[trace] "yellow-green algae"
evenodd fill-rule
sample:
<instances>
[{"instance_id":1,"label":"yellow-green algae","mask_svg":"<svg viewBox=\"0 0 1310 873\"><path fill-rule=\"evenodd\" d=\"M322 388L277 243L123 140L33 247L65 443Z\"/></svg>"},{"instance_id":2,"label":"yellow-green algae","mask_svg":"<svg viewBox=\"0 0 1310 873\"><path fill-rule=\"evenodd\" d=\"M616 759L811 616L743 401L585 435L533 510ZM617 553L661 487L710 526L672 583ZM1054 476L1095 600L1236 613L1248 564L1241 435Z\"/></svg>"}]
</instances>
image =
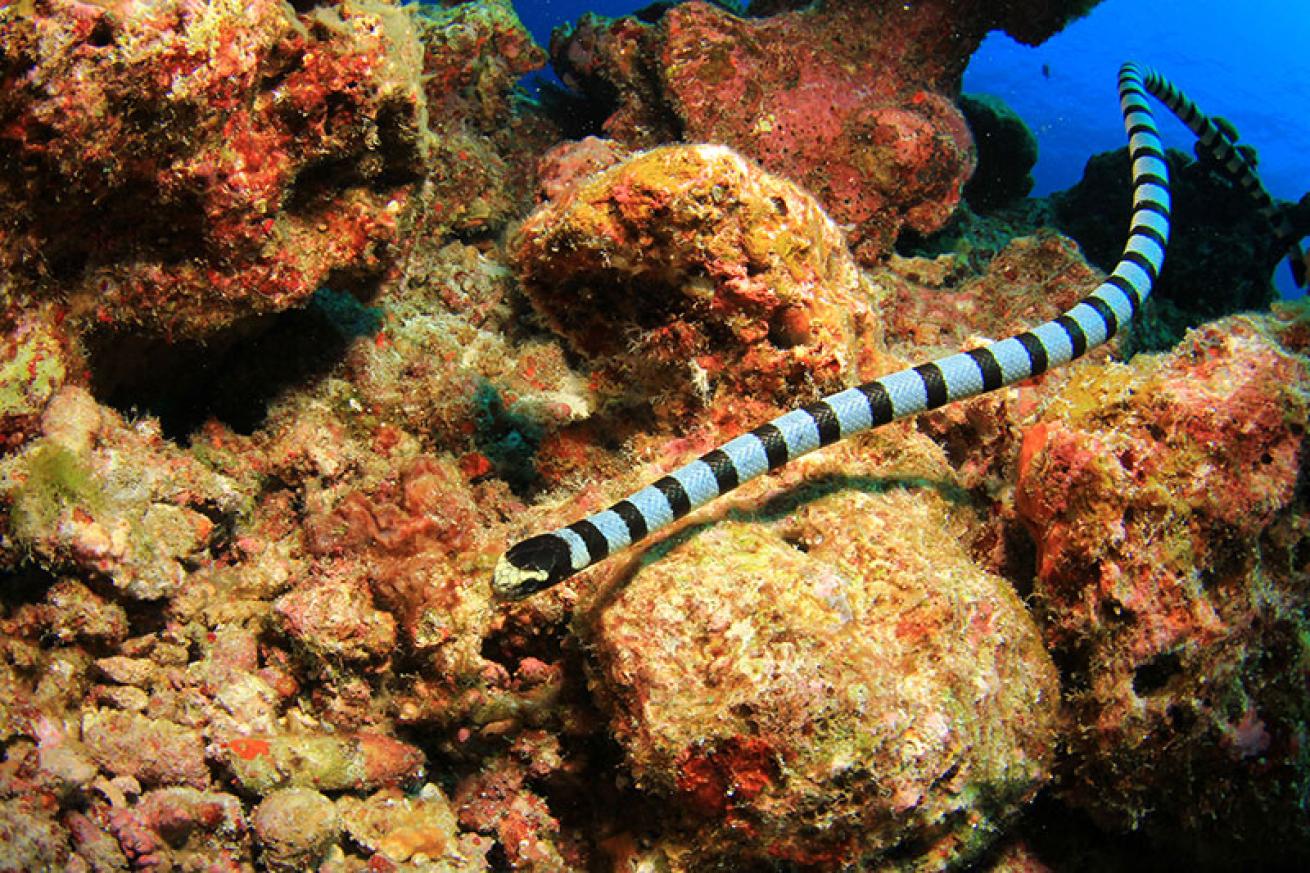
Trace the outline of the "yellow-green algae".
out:
<instances>
[{"instance_id":1,"label":"yellow-green algae","mask_svg":"<svg viewBox=\"0 0 1310 873\"><path fill-rule=\"evenodd\" d=\"M103 500L92 479L91 471L85 461L66 448L52 442L42 441L26 454L23 479L15 477L16 483L8 495L11 502L11 518L14 534L21 539L34 539L57 520L62 513L79 506L97 512L103 505Z\"/></svg>"},{"instance_id":2,"label":"yellow-green algae","mask_svg":"<svg viewBox=\"0 0 1310 873\"><path fill-rule=\"evenodd\" d=\"M54 393L64 382L66 375L65 353L59 341L47 326L34 319L5 337L0 337L0 425L6 417L39 415Z\"/></svg>"},{"instance_id":3,"label":"yellow-green algae","mask_svg":"<svg viewBox=\"0 0 1310 873\"><path fill-rule=\"evenodd\" d=\"M240 492L236 483L202 465L184 451L160 439L157 423L147 420L130 425L109 410L103 408L82 388L65 387L53 397L41 419L42 436L17 454L0 459L0 504L10 505L10 517L0 547L24 551L50 566L74 566L112 579L114 585L134 597L152 600L175 592L183 582L187 564L207 554L218 528L213 516L232 521L248 511L248 497Z\"/></svg>"},{"instance_id":4,"label":"yellow-green algae","mask_svg":"<svg viewBox=\"0 0 1310 873\"><path fill-rule=\"evenodd\" d=\"M842 233L809 194L721 145L679 145L644 151L576 185L529 216L510 241L510 254L529 298L546 323L595 366L593 378L603 396L660 398L654 409L659 418L674 418L710 407L730 416L772 401L780 409L798 400L797 385L810 395L836 389L881 353L881 333L872 314L873 293L846 248Z\"/></svg>"}]
</instances>

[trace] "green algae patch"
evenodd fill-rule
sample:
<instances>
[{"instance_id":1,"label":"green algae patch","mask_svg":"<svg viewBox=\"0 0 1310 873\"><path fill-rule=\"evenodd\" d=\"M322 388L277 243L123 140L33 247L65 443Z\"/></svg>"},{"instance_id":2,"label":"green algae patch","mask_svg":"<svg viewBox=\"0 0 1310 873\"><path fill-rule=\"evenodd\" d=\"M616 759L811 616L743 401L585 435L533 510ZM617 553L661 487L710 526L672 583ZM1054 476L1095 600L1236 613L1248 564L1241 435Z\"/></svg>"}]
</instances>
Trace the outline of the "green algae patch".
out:
<instances>
[{"instance_id":1,"label":"green algae patch","mask_svg":"<svg viewBox=\"0 0 1310 873\"><path fill-rule=\"evenodd\" d=\"M190 568L206 558L228 529L248 513L249 501L237 482L217 473L162 438L156 422L146 418L130 424L100 405L83 389L65 386L53 398L39 420L43 435L19 453L0 457L0 505L8 506L8 514L0 516L0 540L48 567L74 568L109 579L116 588L135 598L153 600L173 594L185 581Z\"/></svg>"},{"instance_id":2,"label":"green algae patch","mask_svg":"<svg viewBox=\"0 0 1310 873\"><path fill-rule=\"evenodd\" d=\"M11 492L13 529L20 538L33 539L56 522L61 513L80 506L92 511L98 510L103 502L88 465L69 449L52 442L44 442L29 451L24 471L27 477Z\"/></svg>"},{"instance_id":3,"label":"green algae patch","mask_svg":"<svg viewBox=\"0 0 1310 873\"><path fill-rule=\"evenodd\" d=\"M10 416L38 415L53 394L64 381L66 374L63 352L57 340L49 333L39 329L32 332L9 337L10 346L0 345L0 420Z\"/></svg>"}]
</instances>

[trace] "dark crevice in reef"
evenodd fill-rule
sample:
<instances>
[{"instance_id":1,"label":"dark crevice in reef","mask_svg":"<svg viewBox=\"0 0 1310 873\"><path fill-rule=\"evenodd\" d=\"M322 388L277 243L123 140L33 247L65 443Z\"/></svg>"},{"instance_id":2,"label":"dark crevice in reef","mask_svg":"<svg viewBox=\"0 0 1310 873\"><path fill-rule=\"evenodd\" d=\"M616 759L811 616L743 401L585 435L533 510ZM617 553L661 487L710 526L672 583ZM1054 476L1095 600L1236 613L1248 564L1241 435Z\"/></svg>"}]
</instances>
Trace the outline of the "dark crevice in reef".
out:
<instances>
[{"instance_id":1,"label":"dark crevice in reef","mask_svg":"<svg viewBox=\"0 0 1310 873\"><path fill-rule=\"evenodd\" d=\"M1019 596L1026 599L1032 595L1037 575L1037 545L1028 529L1022 523L1011 523L1003 526L1000 532L1003 541L1002 560L996 570L1010 582Z\"/></svg>"},{"instance_id":2,"label":"dark crevice in reef","mask_svg":"<svg viewBox=\"0 0 1310 873\"><path fill-rule=\"evenodd\" d=\"M1149 696L1165 689L1171 680L1182 673L1183 667L1180 655L1176 652L1162 652L1136 668L1133 675L1132 682L1134 693L1142 697Z\"/></svg>"},{"instance_id":3,"label":"dark crevice in reef","mask_svg":"<svg viewBox=\"0 0 1310 873\"><path fill-rule=\"evenodd\" d=\"M71 282L81 279L90 270L128 258L150 258L167 265L177 264L195 256L195 240L202 237L202 210L186 197L164 205L148 201L138 188L112 190L99 198L92 194L53 192L35 198L46 205L32 211L30 219L33 235L41 241L41 259L51 279L61 282ZM69 228L90 228L86 231L70 232Z\"/></svg>"},{"instance_id":4,"label":"dark crevice in reef","mask_svg":"<svg viewBox=\"0 0 1310 873\"><path fill-rule=\"evenodd\" d=\"M164 437L183 443L208 420L215 419L238 433L250 435L264 423L269 406L284 390L308 383L331 371L341 360L352 338L375 332L380 324L377 314L347 294L325 288L316 293L307 307L246 323L203 342L179 342L107 332L88 339L93 391L98 400L129 416L149 415L159 419Z\"/></svg>"},{"instance_id":5,"label":"dark crevice in reef","mask_svg":"<svg viewBox=\"0 0 1310 873\"><path fill-rule=\"evenodd\" d=\"M0 612L25 604L40 602L57 579L52 572L44 568L29 564L20 566L12 571L0 572Z\"/></svg>"},{"instance_id":6,"label":"dark crevice in reef","mask_svg":"<svg viewBox=\"0 0 1310 873\"><path fill-rule=\"evenodd\" d=\"M1060 685L1068 696L1090 691L1092 670L1090 645L1085 641L1080 641L1066 647L1051 650L1051 656L1060 677Z\"/></svg>"},{"instance_id":7,"label":"dark crevice in reef","mask_svg":"<svg viewBox=\"0 0 1310 873\"><path fill-rule=\"evenodd\" d=\"M619 102L617 92L604 83L598 83L590 89L591 93L584 95L538 77L537 82L538 91L537 102L544 115L559 127L564 138L575 140L591 136L605 136L603 123L617 108Z\"/></svg>"},{"instance_id":8,"label":"dark crevice in reef","mask_svg":"<svg viewBox=\"0 0 1310 873\"><path fill-rule=\"evenodd\" d=\"M1148 839L1137 833L1108 833L1083 812L1071 808L1048 791L1040 794L1026 810L1014 831L1014 843L1021 843L1027 848L1029 856L1049 869L1070 873L1126 873L1131 871L1164 870L1178 865L1176 858L1167 856L1152 846ZM998 860L994 855L980 860L975 869L981 870L992 869L991 862ZM1003 843L992 851L999 853L1006 847Z\"/></svg>"}]
</instances>

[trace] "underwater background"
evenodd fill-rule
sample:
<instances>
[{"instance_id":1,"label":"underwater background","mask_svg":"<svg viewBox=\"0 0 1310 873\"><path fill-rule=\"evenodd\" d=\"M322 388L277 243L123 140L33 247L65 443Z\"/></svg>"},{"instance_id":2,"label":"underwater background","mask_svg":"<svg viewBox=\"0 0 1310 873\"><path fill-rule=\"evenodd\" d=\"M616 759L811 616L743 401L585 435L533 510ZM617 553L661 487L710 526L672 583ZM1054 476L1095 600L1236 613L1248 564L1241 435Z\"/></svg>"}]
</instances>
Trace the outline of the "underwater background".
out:
<instances>
[{"instance_id":1,"label":"underwater background","mask_svg":"<svg viewBox=\"0 0 1310 873\"><path fill-rule=\"evenodd\" d=\"M614 5L490 0L0 0L0 870L388 873L1082 873L1310 870L1310 300L1288 280L1310 226L1304 3L1131 3L1115 0L769 0ZM1187 96L1241 132L1235 148Z\"/></svg>"},{"instance_id":2,"label":"underwater background","mask_svg":"<svg viewBox=\"0 0 1310 873\"><path fill-rule=\"evenodd\" d=\"M1038 160L1032 172L1034 197L1065 189L1079 180L1089 155L1119 147L1123 126L1114 103L1103 98L1122 62L1133 60L1163 68L1205 111L1233 120L1244 142L1257 148L1261 178L1271 195L1294 202L1310 189L1310 7L1299 0L1254 0L1238 4L1221 0L1107 0L1039 46L1024 46L1000 31L989 34L971 60L964 77L964 91L999 95L1022 117L1038 139ZM589 11L608 16L626 15L651 4L635 0L579 2L517 0L516 7L523 22L542 46L548 45L552 29ZM1162 129L1167 145L1190 151L1190 134L1168 113L1163 113ZM1278 289L1286 296L1301 295L1284 264L1276 275Z\"/></svg>"}]
</instances>

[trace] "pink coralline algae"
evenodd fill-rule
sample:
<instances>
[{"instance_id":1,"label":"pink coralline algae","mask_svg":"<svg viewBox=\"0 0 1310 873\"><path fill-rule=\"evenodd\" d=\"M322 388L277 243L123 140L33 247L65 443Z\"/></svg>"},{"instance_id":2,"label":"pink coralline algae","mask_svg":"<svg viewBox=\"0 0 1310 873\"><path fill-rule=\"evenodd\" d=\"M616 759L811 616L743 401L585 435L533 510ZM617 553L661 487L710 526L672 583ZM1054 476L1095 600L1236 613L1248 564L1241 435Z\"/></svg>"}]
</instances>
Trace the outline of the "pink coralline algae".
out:
<instances>
[{"instance_id":1,"label":"pink coralline algae","mask_svg":"<svg viewBox=\"0 0 1310 873\"><path fill-rule=\"evenodd\" d=\"M903 357L924 359L978 343L982 338L994 339L1022 332L1028 327L1055 317L1075 304L1097 280L1096 271L1087 265L1072 240L1054 233L1045 232L1034 236L1015 238L986 262L976 275L962 256L944 255L934 259L893 257L888 267L870 273L886 293L881 305L889 347Z\"/></svg>"},{"instance_id":2,"label":"pink coralline algae","mask_svg":"<svg viewBox=\"0 0 1310 873\"><path fill-rule=\"evenodd\" d=\"M689 140L725 143L812 191L836 222L851 225L852 251L864 261L885 256L902 225L927 233L943 226L974 167L973 143L962 115L950 100L943 57L919 29L940 24L922 13L904 24L886 6L852 1L830 4L822 12L804 11L755 22L744 21L704 2L680 6L666 14L661 59L667 97Z\"/></svg>"},{"instance_id":3,"label":"pink coralline algae","mask_svg":"<svg viewBox=\"0 0 1310 873\"><path fill-rule=\"evenodd\" d=\"M1078 370L1053 409L1023 436L1015 500L1019 515L1038 541L1036 590L1047 640L1065 673L1072 724L1065 795L1101 820L1116 827L1140 827L1175 845L1199 844L1205 857L1295 866L1306 863L1307 829L1301 810L1310 782L1305 765L1307 596L1304 432L1310 407L1310 368L1306 365L1304 315L1288 310L1280 317L1233 317L1195 331L1167 357L1138 357L1131 365Z\"/></svg>"},{"instance_id":4,"label":"pink coralline algae","mask_svg":"<svg viewBox=\"0 0 1310 873\"><path fill-rule=\"evenodd\" d=\"M378 276L387 270L429 150L486 151L483 141L468 133L455 145L427 131L428 101L437 99L451 121L476 111L488 119L503 119L507 79L540 65L542 55L500 5L488 17L462 11L463 23L425 20L386 3L346 2L317 5L303 15L281 2L87 4L70 0L7 4L0 15L0 182L6 231L0 238L0 309L34 294L61 296L76 315L99 322L184 334L203 333L249 315L300 305L323 281ZM476 38L461 53L426 61L425 36L443 53L445 35L457 31ZM463 74L447 68L451 57L462 57Z\"/></svg>"}]
</instances>

